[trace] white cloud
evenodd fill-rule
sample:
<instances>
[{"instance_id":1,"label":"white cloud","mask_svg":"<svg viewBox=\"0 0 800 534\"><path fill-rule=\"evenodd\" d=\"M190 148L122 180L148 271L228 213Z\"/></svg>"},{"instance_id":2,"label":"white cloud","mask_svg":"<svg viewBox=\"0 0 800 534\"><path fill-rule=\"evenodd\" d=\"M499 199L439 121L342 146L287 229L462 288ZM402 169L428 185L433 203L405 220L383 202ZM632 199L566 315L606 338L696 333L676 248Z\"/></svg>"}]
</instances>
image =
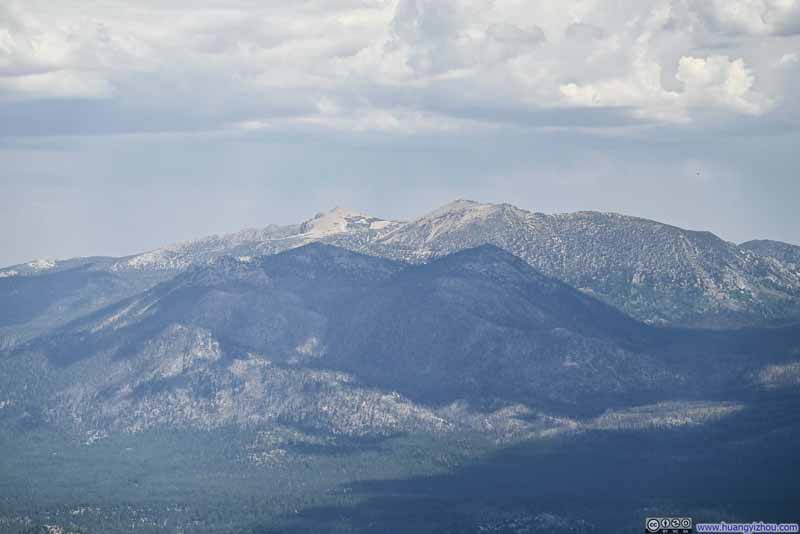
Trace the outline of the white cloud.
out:
<instances>
[{"instance_id":1,"label":"white cloud","mask_svg":"<svg viewBox=\"0 0 800 534\"><path fill-rule=\"evenodd\" d=\"M310 128L320 131L333 131L362 133L367 132L408 136L422 134L466 133L479 131L492 126L477 121L456 118L434 113L399 108L395 109L367 108L354 111L344 111L321 101L321 113L276 120L272 119L244 121L231 125L236 129L246 133L291 131Z\"/></svg>"},{"instance_id":2,"label":"white cloud","mask_svg":"<svg viewBox=\"0 0 800 534\"><path fill-rule=\"evenodd\" d=\"M244 0L224 4L210 0L189 3L183 0L145 1L102 0L88 5L77 0L12 2L0 7L0 100L106 98L121 109L115 120L136 122L143 113L161 117L159 125L192 123L204 128L268 120L272 124L336 124L339 129L394 131L417 131L428 118L484 124L520 116L552 123L563 107L575 126L604 127L629 120L690 123L711 111L721 114L753 116L767 113L793 83L791 68L776 74L773 66L790 63L792 42L776 36L791 33L798 20L798 0L577 0L561 4L518 0L352 0L297 2L282 0L266 3ZM765 57L746 45L755 35L779 54ZM577 113L573 108L609 108L609 114ZM333 116L319 102L336 102L337 110Z\"/></svg>"},{"instance_id":3,"label":"white cloud","mask_svg":"<svg viewBox=\"0 0 800 534\"><path fill-rule=\"evenodd\" d=\"M685 56L679 58L676 77L685 86L682 91L665 90L661 82L661 66L645 57L639 58L638 65L628 78L607 80L586 85L566 84L559 87L562 94L571 104L587 106L632 106L643 116L683 122L691 117L692 109L701 108L705 110L713 109L728 110L743 114L756 115L763 113L771 104L770 100L753 90L754 76L741 59L732 60L726 56L693 57Z\"/></svg>"},{"instance_id":4,"label":"white cloud","mask_svg":"<svg viewBox=\"0 0 800 534\"><path fill-rule=\"evenodd\" d=\"M109 98L113 93L113 86L105 79L92 73L72 71L52 71L46 73L7 77L0 77L0 100L16 100L23 97L37 99L70 98L86 99Z\"/></svg>"},{"instance_id":5,"label":"white cloud","mask_svg":"<svg viewBox=\"0 0 800 534\"><path fill-rule=\"evenodd\" d=\"M705 58L685 56L680 59L678 69L677 78L685 84L685 95L688 105L698 106L705 105L724 107L747 114L759 114L769 105L769 101L758 93L753 91L754 77L751 70L746 67L742 59L732 60L726 56L712 56Z\"/></svg>"},{"instance_id":6,"label":"white cloud","mask_svg":"<svg viewBox=\"0 0 800 534\"><path fill-rule=\"evenodd\" d=\"M87 18L72 18L54 21L22 8L25 4L13 2L5 6L0 6L0 99L11 100L62 98L107 98L113 94L113 72L130 67L130 58L143 53L142 45L137 38L123 33L115 34L102 22Z\"/></svg>"}]
</instances>

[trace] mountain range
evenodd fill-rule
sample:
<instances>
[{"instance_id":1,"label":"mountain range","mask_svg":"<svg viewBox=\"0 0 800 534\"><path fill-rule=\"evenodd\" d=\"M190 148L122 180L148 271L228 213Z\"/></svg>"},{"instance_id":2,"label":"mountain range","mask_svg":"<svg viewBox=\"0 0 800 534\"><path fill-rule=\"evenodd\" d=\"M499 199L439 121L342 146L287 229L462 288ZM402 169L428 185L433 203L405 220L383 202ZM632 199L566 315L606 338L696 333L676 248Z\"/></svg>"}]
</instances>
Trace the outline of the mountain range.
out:
<instances>
[{"instance_id":1,"label":"mountain range","mask_svg":"<svg viewBox=\"0 0 800 534\"><path fill-rule=\"evenodd\" d=\"M463 424L445 416L447 406L468 403L473 417L485 417L499 407L521 406L555 417L598 415L597 408L621 408L688 399L708 399L768 387L770 372L793 382L800 350L800 326L726 332L646 325L599 300L537 270L519 258L495 246L485 244L418 265L380 258L314 242L278 254L246 259L221 257L187 270L143 292L90 313L11 349L2 361L5 401L20 408L34 403L47 421L83 432L148 429L159 426L213 428L226 424L248 425L290 421L320 430L362 435L419 428L434 431ZM23 420L31 410L17 411ZM13 421L15 410L6 410Z\"/></svg>"},{"instance_id":2,"label":"mountain range","mask_svg":"<svg viewBox=\"0 0 800 534\"><path fill-rule=\"evenodd\" d=\"M649 324L712 328L790 324L800 317L800 247L772 241L753 241L737 246L707 232L695 232L648 220L609 213L587 212L553 215L529 212L506 204L482 204L460 199L411 222L389 221L338 208L296 225L275 226L194 240L123 258L95 257L62 261L42 260L0 269L0 298L10 299L0 318L0 339L7 346L45 332L48 328L144 290L183 271L223 256L249 258L272 254L316 241L363 253L417 264L482 244L493 244L519 257L538 270L594 296Z\"/></svg>"},{"instance_id":3,"label":"mountain range","mask_svg":"<svg viewBox=\"0 0 800 534\"><path fill-rule=\"evenodd\" d=\"M34 373L51 420L70 421L87 432L89 419L100 429L144 428L163 423L209 427L228 422L260 421L273 411L324 428L348 426L340 420L330 421L310 401L345 406L343 390L371 398L388 391L406 412L431 422L443 416L428 409L466 401L483 411L517 404L571 417L591 406L617 407L688 398L794 380L800 304L800 267L794 260L795 246L773 242L728 243L710 233L689 231L643 219L592 212L558 215L535 214L510 206L458 200L412 222L389 221L338 208L297 225L277 226L206 238L124 258L96 257L57 261L40 260L0 271L0 330L9 392L24 386L10 402L22 406L36 389L18 375ZM311 384L341 397L335 403L299 393ZM372 433L370 425L354 425L350 433Z\"/></svg>"},{"instance_id":4,"label":"mountain range","mask_svg":"<svg viewBox=\"0 0 800 534\"><path fill-rule=\"evenodd\" d=\"M638 218L593 212L558 215L535 214L511 206L456 201L412 222L388 221L337 208L299 224L206 238L124 258L98 257L57 261L41 260L0 270L0 443L13 458L0 466L0 522L6 505L22 518L31 502L75 502L72 493L103 461L124 467L122 481L108 484L113 514L91 520L114 533L115 513L131 514L133 498L136 518L151 517L155 533L173 516L200 532L242 532L196 521L196 513L158 510L136 490L145 473L152 491L167 493L169 502L210 482L237 496L232 506L238 510L273 490L281 495L267 509L284 511L299 501L349 503L347 484L372 478L450 472L466 461L513 448L569 446L588 439L590 453L630 433L697 432L704 442L740 459L736 451L773 451L781 436L794 436L795 399L800 379L800 266L793 245L763 241L734 245L706 232L694 232ZM549 525L552 532L597 532L580 520L548 513L525 518L524 525ZM504 511L494 532L520 532ZM77 471L49 487L43 480L72 465ZM756 438L741 436L755 421L764 428ZM727 428L734 438L720 446L713 436ZM74 504L59 517L73 518L87 500ZM165 473L153 473L154 457L166 462ZM194 460L174 462L195 450Z\"/></svg>"}]
</instances>

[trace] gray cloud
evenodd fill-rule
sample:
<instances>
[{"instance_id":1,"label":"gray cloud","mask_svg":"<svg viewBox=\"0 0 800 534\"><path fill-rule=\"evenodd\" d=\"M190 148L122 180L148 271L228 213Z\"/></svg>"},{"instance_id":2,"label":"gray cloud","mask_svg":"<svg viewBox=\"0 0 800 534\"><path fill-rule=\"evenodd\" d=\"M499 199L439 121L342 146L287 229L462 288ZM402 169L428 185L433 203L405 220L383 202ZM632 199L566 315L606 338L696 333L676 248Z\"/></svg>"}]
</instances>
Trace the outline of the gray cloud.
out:
<instances>
[{"instance_id":1,"label":"gray cloud","mask_svg":"<svg viewBox=\"0 0 800 534\"><path fill-rule=\"evenodd\" d=\"M731 34L778 35L791 35L800 32L800 4L792 0L691 0L690 9L700 16L703 22L713 31Z\"/></svg>"},{"instance_id":2,"label":"gray cloud","mask_svg":"<svg viewBox=\"0 0 800 534\"><path fill-rule=\"evenodd\" d=\"M600 40L605 38L606 34L604 30L594 25L580 22L572 23L566 28L565 33L566 37L573 39L584 40Z\"/></svg>"}]
</instances>

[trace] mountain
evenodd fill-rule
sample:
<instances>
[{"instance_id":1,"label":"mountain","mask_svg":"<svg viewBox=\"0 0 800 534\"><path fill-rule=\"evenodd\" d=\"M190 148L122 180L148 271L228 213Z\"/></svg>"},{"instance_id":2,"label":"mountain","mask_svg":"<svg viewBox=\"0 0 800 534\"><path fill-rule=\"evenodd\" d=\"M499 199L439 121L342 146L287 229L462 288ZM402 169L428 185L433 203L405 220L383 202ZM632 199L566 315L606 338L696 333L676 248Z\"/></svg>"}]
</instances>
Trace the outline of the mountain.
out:
<instances>
[{"instance_id":1,"label":"mountain","mask_svg":"<svg viewBox=\"0 0 800 534\"><path fill-rule=\"evenodd\" d=\"M796 357L800 348L800 328L723 332L655 327L638 322L609 305L531 267L528 263L497 247L484 244L404 270L376 286L349 307L349 313L337 314L332 320L325 363L355 374L372 384L393 388L424 403L447 403L458 399L501 400L555 409L631 403L707 395L745 384L768 362Z\"/></svg>"},{"instance_id":2,"label":"mountain","mask_svg":"<svg viewBox=\"0 0 800 534\"><path fill-rule=\"evenodd\" d=\"M312 346L323 328L328 305L342 295L348 297L357 291L366 291L374 281L388 277L402 267L398 262L364 256L339 248L315 243L275 255L242 259L222 257L203 266L195 267L138 295L81 318L35 342L34 347L46 342L51 364L66 365L99 351L109 352L115 358L123 358L137 351L153 337L175 323L209 330L230 354L253 352L269 353L271 358L283 361L304 353L311 349L296 351L296 347Z\"/></svg>"},{"instance_id":3,"label":"mountain","mask_svg":"<svg viewBox=\"0 0 800 534\"><path fill-rule=\"evenodd\" d=\"M538 271L506 251L487 244L415 266L317 243L274 255L244 260L226 257L192 269L135 296L85 316L21 346L2 361L3 390L16 405L44 402L52 422L69 422L85 430L144 429L161 426L215 428L227 424L296 423L323 431L357 435L414 429L431 432L473 424L476 415L446 408L464 402L486 413L513 405L564 416L596 412L599 407L631 406L718 393L747 384L758 389L757 374L799 356L797 330L760 331L757 346L747 345L738 333L724 335L657 328L640 323L604 303Z\"/></svg>"},{"instance_id":4,"label":"mountain","mask_svg":"<svg viewBox=\"0 0 800 534\"><path fill-rule=\"evenodd\" d=\"M641 532L641 518L664 501L664 486L641 481L637 474L680 472L721 487L753 489L754 481L771 499L795 493L796 482L784 468L796 458L798 387L800 383L800 326L729 331L658 327L637 321L609 304L544 273L498 246L482 245L413 265L315 242L281 252L257 257L222 256L190 267L149 288L71 320L0 353L0 502L0 524L16 533L37 523L106 532L196 532L408 532L408 517L417 513L424 532L609 532L607 496L591 482L599 468L626 491L614 506L632 517L623 532ZM602 494L601 512L576 509L570 487ZM450 487L457 496L441 501L443 478L462 474ZM8 278L33 284L43 274ZM51 276L86 274L79 270L54 271ZM348 525L347 513L366 514ZM636 500L645 492L657 501ZM684 493L684 479L672 483Z\"/></svg>"},{"instance_id":5,"label":"mountain","mask_svg":"<svg viewBox=\"0 0 800 534\"><path fill-rule=\"evenodd\" d=\"M70 260L62 262L34 263L39 267L19 266L12 275L0 276L0 350L12 347L68 323L96 310L138 293L152 285L153 277L146 274L131 276L122 275L97 267L112 264L109 258L89 258L81 260Z\"/></svg>"},{"instance_id":6,"label":"mountain","mask_svg":"<svg viewBox=\"0 0 800 534\"><path fill-rule=\"evenodd\" d=\"M800 246L790 244L778 241L766 240L753 240L738 245L742 249L764 257L772 258L786 264L790 264L794 265L796 269L800 269Z\"/></svg>"},{"instance_id":7,"label":"mountain","mask_svg":"<svg viewBox=\"0 0 800 534\"><path fill-rule=\"evenodd\" d=\"M163 425L211 429L226 425L299 424L322 431L352 434L379 433L420 426L437 427L441 418L396 396L359 385L352 377L339 372L308 369L307 362L323 357L326 324L338 304L401 269L400 263L358 255L343 249L315 244L276 255L255 259L220 258L203 267L196 267L143 293L78 320L49 335L26 344L5 360L4 377L17 377L3 388L15 405L25 406L40 396L53 420L88 431L139 431ZM35 388L29 379L16 380L32 371L37 376Z\"/></svg>"},{"instance_id":8,"label":"mountain","mask_svg":"<svg viewBox=\"0 0 800 534\"><path fill-rule=\"evenodd\" d=\"M800 314L800 270L775 258L760 256L707 232L690 231L649 220L610 213L587 212L553 215L529 212L507 204L484 204L461 199L400 227L366 247L368 252L407 261L422 262L460 250L488 243L502 248L521 258L537 269L612 304L638 319L654 324L682 325L696 327L728 327L796 321Z\"/></svg>"},{"instance_id":9,"label":"mountain","mask_svg":"<svg viewBox=\"0 0 800 534\"><path fill-rule=\"evenodd\" d=\"M399 222L380 219L353 210L334 208L328 212L320 213L300 224L281 226L273 225L260 229L248 229L237 233L220 236L214 236L182 243L121 259L110 266L111 271L148 270L178 271L201 264L222 256L251 257L272 254L314 242L334 244L348 248L359 248L400 226Z\"/></svg>"},{"instance_id":10,"label":"mountain","mask_svg":"<svg viewBox=\"0 0 800 534\"><path fill-rule=\"evenodd\" d=\"M0 349L14 346L109 304L123 300L186 271L227 256L237 257L244 261L254 257L273 254L315 242L331 243L354 249L363 248L366 244L397 227L400 223L371 217L351 210L337 208L296 225L279 226L273 225L260 229L248 229L237 233L194 240L123 258L100 257L63 260L40 260L0 269Z\"/></svg>"},{"instance_id":11,"label":"mountain","mask_svg":"<svg viewBox=\"0 0 800 534\"><path fill-rule=\"evenodd\" d=\"M661 363L635 349L646 341L651 330L609 306L531 268L527 263L490 244L452 254L403 272L372 289L344 313L335 315L326 361L378 385L393 388L423 402L444 403L460 399L506 400L534 404L552 401L571 403L590 394L632 393L657 390L670 373Z\"/></svg>"},{"instance_id":12,"label":"mountain","mask_svg":"<svg viewBox=\"0 0 800 534\"><path fill-rule=\"evenodd\" d=\"M690 231L653 221L609 213L584 212L555 215L528 212L507 204L486 204L461 199L411 222L389 221L338 207L299 224L246 230L234 234L206 237L123 258L79 258L65 261L41 260L0 270L0 302L7 311L19 307L7 298L11 293L30 301L11 323L0 324L0 346L11 347L112 302L117 302L191 269L227 256L245 260L281 252L316 242L333 245L370 255L419 264L469 248L491 243L519 257L538 270L609 303L637 319L651 324L696 327L723 328L788 324L800 321L800 268L793 261L797 251L789 245L766 242L733 245L707 232ZM73 284L76 274L56 276L65 270L105 282ZM53 287L53 281L63 280L64 288ZM16 283L28 289L16 294Z\"/></svg>"},{"instance_id":13,"label":"mountain","mask_svg":"<svg viewBox=\"0 0 800 534\"><path fill-rule=\"evenodd\" d=\"M102 257L90 258L75 258L67 260L41 259L0 269L0 279L21 276L30 276L82 267L117 273L176 273L223 256L231 256L244 258L272 254L314 242L322 242L350 248L359 248L401 226L402 222L380 219L349 209L335 208L298 224L286 225L271 225L258 229L246 229L232 234L216 235L174 244L150 251L121 258Z\"/></svg>"}]
</instances>

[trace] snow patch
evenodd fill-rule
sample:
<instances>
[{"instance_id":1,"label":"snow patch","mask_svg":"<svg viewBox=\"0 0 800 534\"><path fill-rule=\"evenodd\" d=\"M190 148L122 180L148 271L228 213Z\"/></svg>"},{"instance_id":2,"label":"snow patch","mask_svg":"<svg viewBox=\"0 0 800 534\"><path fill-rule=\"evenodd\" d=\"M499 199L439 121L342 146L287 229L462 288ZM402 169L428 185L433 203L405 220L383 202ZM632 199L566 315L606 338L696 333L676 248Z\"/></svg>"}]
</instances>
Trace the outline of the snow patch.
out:
<instances>
[{"instance_id":1,"label":"snow patch","mask_svg":"<svg viewBox=\"0 0 800 534\"><path fill-rule=\"evenodd\" d=\"M37 259L26 264L29 268L36 270L48 270L54 268L56 265L56 261L51 259Z\"/></svg>"},{"instance_id":2,"label":"snow patch","mask_svg":"<svg viewBox=\"0 0 800 534\"><path fill-rule=\"evenodd\" d=\"M303 235L314 238L323 237L347 232L350 224L358 222L365 222L370 217L358 212L338 207L326 213L319 213L312 219L303 224L301 230Z\"/></svg>"},{"instance_id":3,"label":"snow patch","mask_svg":"<svg viewBox=\"0 0 800 534\"><path fill-rule=\"evenodd\" d=\"M391 227L395 224L397 224L392 221L382 220L378 220L370 223L370 229L377 230L382 230Z\"/></svg>"}]
</instances>

